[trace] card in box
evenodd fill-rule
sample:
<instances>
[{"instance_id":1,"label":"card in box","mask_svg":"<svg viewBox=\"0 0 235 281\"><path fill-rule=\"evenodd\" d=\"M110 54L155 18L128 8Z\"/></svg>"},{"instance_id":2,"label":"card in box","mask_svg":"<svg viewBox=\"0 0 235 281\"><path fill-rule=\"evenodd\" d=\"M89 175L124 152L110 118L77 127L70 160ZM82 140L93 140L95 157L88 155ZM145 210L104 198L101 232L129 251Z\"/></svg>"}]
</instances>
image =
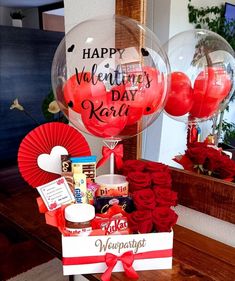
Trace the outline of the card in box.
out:
<instances>
[{"instance_id":1,"label":"card in box","mask_svg":"<svg viewBox=\"0 0 235 281\"><path fill-rule=\"evenodd\" d=\"M125 258L122 260L122 256L130 255L133 262L132 266L135 271L163 269L168 269L172 268L173 231L169 232L125 235L114 235L104 236L68 237L62 236L63 269L64 275L86 274L101 273L105 272L108 267L106 263L108 254L111 254L117 262L114 267L108 270L109 272L120 272L124 271L125 263Z\"/></svg>"}]
</instances>

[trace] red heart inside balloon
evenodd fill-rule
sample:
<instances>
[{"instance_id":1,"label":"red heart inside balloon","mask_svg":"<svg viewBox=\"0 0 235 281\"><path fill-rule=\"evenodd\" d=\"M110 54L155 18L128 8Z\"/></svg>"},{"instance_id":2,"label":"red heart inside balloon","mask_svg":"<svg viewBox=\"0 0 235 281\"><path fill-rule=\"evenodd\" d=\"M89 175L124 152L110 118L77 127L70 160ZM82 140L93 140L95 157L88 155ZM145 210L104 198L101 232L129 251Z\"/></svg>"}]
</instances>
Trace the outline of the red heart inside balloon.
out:
<instances>
[{"instance_id":1,"label":"red heart inside balloon","mask_svg":"<svg viewBox=\"0 0 235 281\"><path fill-rule=\"evenodd\" d=\"M207 67L204 71L200 72L196 79L194 83L194 96L202 97L202 98L206 97L210 97L215 99L220 102L221 101L228 95L231 89L231 81L230 77L225 70L221 67Z\"/></svg>"},{"instance_id":2,"label":"red heart inside balloon","mask_svg":"<svg viewBox=\"0 0 235 281\"><path fill-rule=\"evenodd\" d=\"M127 84L122 84L118 86L113 87L108 95L111 95L111 98L112 102L126 104L124 105L128 106L128 110L126 126L132 125L138 122L141 118L143 114L144 109L143 106L143 96L138 88L138 87L132 85L128 82ZM139 102L142 101L142 103Z\"/></svg>"},{"instance_id":3,"label":"red heart inside balloon","mask_svg":"<svg viewBox=\"0 0 235 281\"><path fill-rule=\"evenodd\" d=\"M143 85L144 89L143 91L144 99L144 115L152 114L152 113L156 112L161 109L162 109L164 102L165 99L164 94L164 77L163 73L160 73L157 69L150 67L146 66L142 68L145 74L144 76L145 78Z\"/></svg>"},{"instance_id":4,"label":"red heart inside balloon","mask_svg":"<svg viewBox=\"0 0 235 281\"><path fill-rule=\"evenodd\" d=\"M229 94L232 86L230 77L225 70L221 67L207 67L204 71L200 72L195 81L193 93L194 97L194 103L192 108L190 112L191 116L195 118L207 118L211 116L217 112L220 104Z\"/></svg>"},{"instance_id":5,"label":"red heart inside balloon","mask_svg":"<svg viewBox=\"0 0 235 281\"><path fill-rule=\"evenodd\" d=\"M97 97L91 97L87 99L82 101L81 108L81 115L83 123L86 129L92 134L96 136L105 138L118 136L125 126L127 122L128 117L128 113L129 106L124 102L120 100L113 100L113 93L114 92L110 91L101 96ZM120 91L122 87L118 86L113 88L113 90Z\"/></svg>"},{"instance_id":6,"label":"red heart inside balloon","mask_svg":"<svg viewBox=\"0 0 235 281\"><path fill-rule=\"evenodd\" d=\"M215 114L217 112L219 108L219 104L220 104L217 100L213 98L208 97L204 99L204 101L201 99L197 101L197 99L195 98L193 106L191 110L190 111L191 118L208 118Z\"/></svg>"},{"instance_id":7,"label":"red heart inside balloon","mask_svg":"<svg viewBox=\"0 0 235 281\"><path fill-rule=\"evenodd\" d=\"M64 99L67 105L75 111L79 113L81 112L81 105L82 101L91 97L98 97L104 93L105 91L105 87L103 83L97 80L97 77L92 77L91 73L87 72L80 72L82 73L75 74L68 79L63 87Z\"/></svg>"},{"instance_id":8,"label":"red heart inside balloon","mask_svg":"<svg viewBox=\"0 0 235 281\"><path fill-rule=\"evenodd\" d=\"M141 70L135 72L133 71L128 73L129 77L133 76L138 77L135 81L135 83L131 80L124 84L127 90L132 93L133 99L129 101L130 106L139 112L135 115L140 115L140 110L137 110L137 108L143 108L143 114L146 115L151 114L157 111L162 108L164 101L164 78L163 74L156 69L148 66L144 66Z\"/></svg>"}]
</instances>

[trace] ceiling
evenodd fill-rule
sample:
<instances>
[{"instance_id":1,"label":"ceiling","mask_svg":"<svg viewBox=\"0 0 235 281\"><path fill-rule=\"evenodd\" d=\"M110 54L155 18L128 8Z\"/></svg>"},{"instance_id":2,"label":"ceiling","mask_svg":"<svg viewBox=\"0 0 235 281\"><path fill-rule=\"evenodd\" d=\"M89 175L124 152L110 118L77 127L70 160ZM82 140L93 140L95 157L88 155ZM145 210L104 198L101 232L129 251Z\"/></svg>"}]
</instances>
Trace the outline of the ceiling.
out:
<instances>
[{"instance_id":1,"label":"ceiling","mask_svg":"<svg viewBox=\"0 0 235 281\"><path fill-rule=\"evenodd\" d=\"M30 8L37 7L54 3L61 2L61 0L0 0L0 6L6 7L21 8Z\"/></svg>"}]
</instances>

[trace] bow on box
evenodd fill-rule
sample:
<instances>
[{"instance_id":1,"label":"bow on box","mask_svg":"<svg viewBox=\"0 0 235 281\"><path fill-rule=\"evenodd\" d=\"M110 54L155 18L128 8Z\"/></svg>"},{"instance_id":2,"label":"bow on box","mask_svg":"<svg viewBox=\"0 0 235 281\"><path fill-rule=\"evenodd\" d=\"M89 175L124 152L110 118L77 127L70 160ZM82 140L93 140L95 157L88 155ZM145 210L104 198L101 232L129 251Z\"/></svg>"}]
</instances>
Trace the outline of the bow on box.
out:
<instances>
[{"instance_id":1,"label":"bow on box","mask_svg":"<svg viewBox=\"0 0 235 281\"><path fill-rule=\"evenodd\" d=\"M110 157L112 153L114 154L116 166L117 166L117 169L121 169L123 165L123 160L122 162L123 154L123 146L121 143L114 148L112 149L108 147L104 146L102 148L102 153L103 157L99 160L97 164L97 168L103 165Z\"/></svg>"},{"instance_id":2,"label":"bow on box","mask_svg":"<svg viewBox=\"0 0 235 281\"><path fill-rule=\"evenodd\" d=\"M109 253L107 253L103 256L93 256L71 257L63 257L63 264L64 266L75 265L88 264L105 262L107 266L106 270L103 274L101 278L102 281L109 281L111 277L112 272L115 266L118 261L121 261L124 269L125 273L129 278L136 279L138 278L138 274L137 274L132 266L134 260L148 259L159 258L167 258L172 257L172 249L167 249L163 250L158 250L134 254L132 251L128 251L119 256Z\"/></svg>"},{"instance_id":3,"label":"bow on box","mask_svg":"<svg viewBox=\"0 0 235 281\"><path fill-rule=\"evenodd\" d=\"M105 258L105 262L108 268L106 270L103 274L101 278L102 281L108 281L110 280L113 269L115 266L118 260L122 262L123 267L125 271L126 276L133 279L138 279L138 275L133 268L132 265L134 261L134 255L132 251L129 251L123 254L119 257L115 255L110 253L106 253Z\"/></svg>"}]
</instances>

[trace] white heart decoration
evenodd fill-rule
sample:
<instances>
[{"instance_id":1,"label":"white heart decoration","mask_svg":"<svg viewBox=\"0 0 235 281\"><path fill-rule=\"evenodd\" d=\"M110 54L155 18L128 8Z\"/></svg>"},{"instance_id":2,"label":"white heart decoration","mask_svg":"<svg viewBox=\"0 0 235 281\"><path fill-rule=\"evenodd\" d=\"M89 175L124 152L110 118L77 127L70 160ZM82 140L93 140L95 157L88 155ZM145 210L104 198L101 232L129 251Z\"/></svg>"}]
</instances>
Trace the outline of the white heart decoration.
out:
<instances>
[{"instance_id":1,"label":"white heart decoration","mask_svg":"<svg viewBox=\"0 0 235 281\"><path fill-rule=\"evenodd\" d=\"M61 155L68 155L68 152L64 147L60 146L56 146L54 147L53 147L50 153L51 154L40 154L37 159L37 163L39 167L43 170L48 172L57 174L61 174Z\"/></svg>"}]
</instances>

